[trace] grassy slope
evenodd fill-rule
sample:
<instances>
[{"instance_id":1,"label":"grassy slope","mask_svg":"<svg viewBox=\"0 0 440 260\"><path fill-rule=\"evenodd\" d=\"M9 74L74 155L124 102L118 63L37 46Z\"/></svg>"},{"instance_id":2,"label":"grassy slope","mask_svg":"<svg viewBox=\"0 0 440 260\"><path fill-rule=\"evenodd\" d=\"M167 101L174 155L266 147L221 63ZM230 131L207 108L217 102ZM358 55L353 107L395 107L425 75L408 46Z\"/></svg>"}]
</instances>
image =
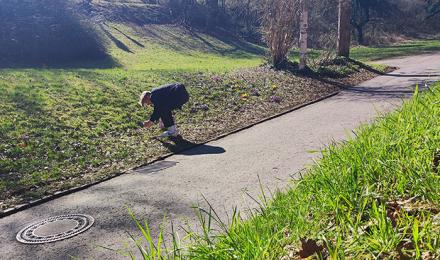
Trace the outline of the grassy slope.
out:
<instances>
[{"instance_id":1,"label":"grassy slope","mask_svg":"<svg viewBox=\"0 0 440 260\"><path fill-rule=\"evenodd\" d=\"M200 33L195 37L189 37L182 29L159 26L150 32L156 33L151 37L164 40L159 42L141 36L127 27L120 25L112 25L106 28L114 37L110 52L118 61L121 66L109 69L0 69L0 141L0 188L3 199L33 188L36 192L29 192L27 196L37 198L54 188L45 187L54 181L61 181L56 189L62 189L77 185L74 178L81 174L86 179L97 179L111 172L137 165L164 153L164 149L148 141L153 133L139 132L137 123L146 119L146 114L136 104L139 93L154 86L191 77L193 71L208 71L220 73L237 68L255 66L261 62L262 57ZM165 44L177 41L181 47L191 51L185 52ZM216 52L200 49L201 45L215 48ZM88 176L99 170L100 174L92 177ZM98 64L82 64L87 68ZM148 146L148 152L141 153Z\"/></svg>"},{"instance_id":2,"label":"grassy slope","mask_svg":"<svg viewBox=\"0 0 440 260\"><path fill-rule=\"evenodd\" d=\"M120 48L112 48L111 53L127 70L142 71L150 70L159 71L208 71L219 72L230 71L239 68L255 66L260 64L263 60L264 48L242 41L235 39L223 40L204 34L190 31L177 27L154 25L146 27L134 29L123 25L110 25L106 27L110 29L113 35L122 41L129 51L127 52Z\"/></svg>"},{"instance_id":3,"label":"grassy slope","mask_svg":"<svg viewBox=\"0 0 440 260\"><path fill-rule=\"evenodd\" d=\"M292 188L286 193L276 193L273 202L263 202L264 206L249 221L242 221L237 217L227 232L214 239L210 235L200 237L194 234L195 246L190 249L190 259L273 259L285 256L289 259L309 256L314 253L334 259L347 258L389 258L414 259L418 258L433 259L440 257L440 187L439 168L434 169L433 163L435 154L440 157L440 105L440 82L432 90L420 95L416 94L413 100L408 102L398 111L379 120L372 125L362 127L356 133L357 138L349 140L342 145L332 145L323 152L323 159L313 166L304 178L292 184ZM308 239L308 245L302 245L301 239Z\"/></svg>"}]
</instances>

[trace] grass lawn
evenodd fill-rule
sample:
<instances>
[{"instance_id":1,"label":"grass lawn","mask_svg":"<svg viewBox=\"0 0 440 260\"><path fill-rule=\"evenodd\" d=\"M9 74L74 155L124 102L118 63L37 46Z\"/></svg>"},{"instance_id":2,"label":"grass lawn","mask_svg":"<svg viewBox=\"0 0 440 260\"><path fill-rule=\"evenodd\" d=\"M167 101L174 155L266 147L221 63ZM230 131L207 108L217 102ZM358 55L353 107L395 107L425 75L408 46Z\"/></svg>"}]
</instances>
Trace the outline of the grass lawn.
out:
<instances>
[{"instance_id":1,"label":"grass lawn","mask_svg":"<svg viewBox=\"0 0 440 260\"><path fill-rule=\"evenodd\" d=\"M300 180L293 182L290 189L284 193L276 193L270 202L263 199L262 206L249 220L242 221L239 213L234 214L231 226L220 235L211 233L207 223L216 223L217 219L203 212L205 222L200 223L205 231L203 235L189 234L195 243L184 251L177 251L178 257L196 259L297 259L306 257L339 259L343 258L364 259L438 259L440 255L440 180L439 176L440 142L440 82L422 94L416 92L413 99L406 102L401 109L376 121L374 124L361 127L356 133L356 137L341 144L333 144L323 151L323 158ZM154 249L149 252L157 253Z\"/></svg>"},{"instance_id":2,"label":"grass lawn","mask_svg":"<svg viewBox=\"0 0 440 260\"><path fill-rule=\"evenodd\" d=\"M384 65L374 63L374 61L378 60L422 54L426 54L436 52L440 52L440 40L413 40L392 45L371 47L361 46L352 47L350 53L350 58L359 61L366 63L378 70L385 70ZM327 53L327 51L317 50L310 50L308 56L312 63L321 60L323 56L327 57L332 57L336 55L335 53ZM291 60L299 61L299 53L298 49L294 49L290 55Z\"/></svg>"},{"instance_id":3,"label":"grass lawn","mask_svg":"<svg viewBox=\"0 0 440 260\"><path fill-rule=\"evenodd\" d=\"M396 57L414 55L426 53L436 52L440 52L440 40L416 40L398 44L389 46L371 47L358 47L352 48L351 53L351 58L362 61L371 61Z\"/></svg>"}]
</instances>

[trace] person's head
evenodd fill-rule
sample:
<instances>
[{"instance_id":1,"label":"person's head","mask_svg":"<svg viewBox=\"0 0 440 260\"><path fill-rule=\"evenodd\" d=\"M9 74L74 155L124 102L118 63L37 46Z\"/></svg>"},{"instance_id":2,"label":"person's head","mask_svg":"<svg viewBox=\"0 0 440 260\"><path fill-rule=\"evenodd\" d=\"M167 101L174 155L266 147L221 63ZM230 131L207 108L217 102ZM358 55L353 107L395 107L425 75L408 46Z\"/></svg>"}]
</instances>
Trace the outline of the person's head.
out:
<instances>
[{"instance_id":1,"label":"person's head","mask_svg":"<svg viewBox=\"0 0 440 260\"><path fill-rule=\"evenodd\" d=\"M151 92L149 91L144 91L140 96L139 98L139 102L138 102L140 106L144 107L148 105L151 105L152 104L151 99Z\"/></svg>"}]
</instances>

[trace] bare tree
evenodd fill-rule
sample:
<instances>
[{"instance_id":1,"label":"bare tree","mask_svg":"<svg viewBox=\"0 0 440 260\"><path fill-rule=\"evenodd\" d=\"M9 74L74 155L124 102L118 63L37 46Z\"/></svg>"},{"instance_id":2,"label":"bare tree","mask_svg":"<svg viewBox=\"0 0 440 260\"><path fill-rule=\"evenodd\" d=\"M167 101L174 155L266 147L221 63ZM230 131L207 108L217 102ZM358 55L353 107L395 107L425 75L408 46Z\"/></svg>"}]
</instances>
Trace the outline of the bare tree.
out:
<instances>
[{"instance_id":1,"label":"bare tree","mask_svg":"<svg viewBox=\"0 0 440 260\"><path fill-rule=\"evenodd\" d=\"M269 50L269 57L272 65L277 68L281 68L288 61L288 53L295 43L295 29L297 26L297 20L299 8L297 0L265 0L263 8L264 11L262 19L262 31L264 38Z\"/></svg>"},{"instance_id":2,"label":"bare tree","mask_svg":"<svg viewBox=\"0 0 440 260\"><path fill-rule=\"evenodd\" d=\"M301 11L300 26L300 35L299 39L300 55L300 61L299 68L300 70L305 69L306 65L307 46L308 40L308 36L307 32L308 28L308 15L307 0L300 0Z\"/></svg>"}]
</instances>

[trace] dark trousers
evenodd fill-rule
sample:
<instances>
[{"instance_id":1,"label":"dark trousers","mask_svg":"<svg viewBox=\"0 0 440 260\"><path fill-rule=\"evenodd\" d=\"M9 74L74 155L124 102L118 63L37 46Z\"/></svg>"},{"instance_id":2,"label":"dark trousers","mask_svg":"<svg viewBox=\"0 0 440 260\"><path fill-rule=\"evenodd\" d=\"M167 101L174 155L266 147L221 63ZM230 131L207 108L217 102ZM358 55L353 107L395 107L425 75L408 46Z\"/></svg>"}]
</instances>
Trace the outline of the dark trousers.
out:
<instances>
[{"instance_id":1,"label":"dark trousers","mask_svg":"<svg viewBox=\"0 0 440 260\"><path fill-rule=\"evenodd\" d=\"M174 125L175 124L173 116L172 111L173 110L178 109L182 109L182 106L189 101L189 95L185 88L185 87L182 86L182 88L180 88L180 92L179 94L181 98L180 102L173 107L172 110L168 110L162 111L160 115L160 116L165 128L166 127L167 128Z\"/></svg>"},{"instance_id":2,"label":"dark trousers","mask_svg":"<svg viewBox=\"0 0 440 260\"><path fill-rule=\"evenodd\" d=\"M166 128L170 127L174 125L174 120L171 109L167 111L163 111L160 115L160 116L165 128Z\"/></svg>"}]
</instances>

